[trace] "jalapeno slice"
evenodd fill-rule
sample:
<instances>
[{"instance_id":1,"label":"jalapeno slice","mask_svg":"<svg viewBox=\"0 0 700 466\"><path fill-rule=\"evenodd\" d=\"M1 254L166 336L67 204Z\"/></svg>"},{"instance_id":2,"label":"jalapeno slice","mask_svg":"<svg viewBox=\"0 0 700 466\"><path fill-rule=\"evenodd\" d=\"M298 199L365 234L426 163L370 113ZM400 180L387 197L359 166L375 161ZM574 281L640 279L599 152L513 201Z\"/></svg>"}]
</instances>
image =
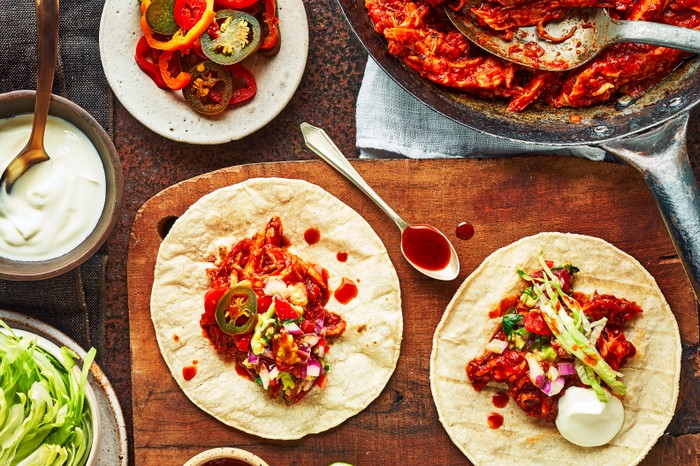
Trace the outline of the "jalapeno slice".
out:
<instances>
[{"instance_id":1,"label":"jalapeno slice","mask_svg":"<svg viewBox=\"0 0 700 466\"><path fill-rule=\"evenodd\" d=\"M215 313L216 321L221 330L230 335L237 335L249 332L253 327L255 323L257 315L257 297L255 293L247 282L241 282L228 290L222 295L217 304Z\"/></svg>"},{"instance_id":2,"label":"jalapeno slice","mask_svg":"<svg viewBox=\"0 0 700 466\"><path fill-rule=\"evenodd\" d=\"M183 95L188 104L196 111L205 115L212 115L222 112L227 106L232 94L233 85L231 76L227 69L222 65L210 61L206 61L198 64L191 68L189 72L192 76L189 83L183 89Z\"/></svg>"},{"instance_id":3,"label":"jalapeno slice","mask_svg":"<svg viewBox=\"0 0 700 466\"><path fill-rule=\"evenodd\" d=\"M201 40L202 49L205 55L214 62L224 65L230 65L240 62L259 49L261 41L261 28L257 18L245 12L234 10L219 10L216 14L214 23L218 26L218 31L211 31L202 35Z\"/></svg>"},{"instance_id":4,"label":"jalapeno slice","mask_svg":"<svg viewBox=\"0 0 700 466\"><path fill-rule=\"evenodd\" d=\"M164 35L172 35L180 29L180 27L175 20L174 11L175 0L153 0L147 8L145 14L146 20L152 31Z\"/></svg>"}]
</instances>

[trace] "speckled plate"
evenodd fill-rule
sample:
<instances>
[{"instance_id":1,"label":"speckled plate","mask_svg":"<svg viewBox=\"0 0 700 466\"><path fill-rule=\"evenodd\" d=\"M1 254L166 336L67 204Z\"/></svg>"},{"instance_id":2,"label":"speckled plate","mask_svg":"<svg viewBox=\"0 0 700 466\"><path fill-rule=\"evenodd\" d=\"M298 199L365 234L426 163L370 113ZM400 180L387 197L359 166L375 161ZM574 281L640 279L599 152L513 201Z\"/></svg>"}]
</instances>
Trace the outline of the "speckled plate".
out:
<instances>
[{"instance_id":1,"label":"speckled plate","mask_svg":"<svg viewBox=\"0 0 700 466\"><path fill-rule=\"evenodd\" d=\"M93 363L88 381L95 394L100 411L102 436L99 456L96 465L101 466L127 466L128 460L128 447L125 423L118 399L109 381L98 365ZM32 332L46 339L59 346L66 346L80 356L81 359L85 357L86 352L75 342L65 334L42 322L25 315L0 309L0 320L4 321L9 327Z\"/></svg>"},{"instance_id":2,"label":"speckled plate","mask_svg":"<svg viewBox=\"0 0 700 466\"><path fill-rule=\"evenodd\" d=\"M146 74L139 69L134 59L136 45L142 34L139 24L141 14L137 0L106 0L101 19L99 39L102 64L109 84L122 105L139 121L157 134L176 141L197 144L218 144L240 139L249 135L266 125L283 110L295 92L301 80L306 64L308 52L308 24L305 10L302 0L278 0L279 26L282 40L279 53L271 59L255 54L242 63L253 73L257 82L257 94L251 101L235 108L230 108L218 115L211 117L200 115L189 107L179 91L167 91L159 89Z\"/></svg>"}]
</instances>

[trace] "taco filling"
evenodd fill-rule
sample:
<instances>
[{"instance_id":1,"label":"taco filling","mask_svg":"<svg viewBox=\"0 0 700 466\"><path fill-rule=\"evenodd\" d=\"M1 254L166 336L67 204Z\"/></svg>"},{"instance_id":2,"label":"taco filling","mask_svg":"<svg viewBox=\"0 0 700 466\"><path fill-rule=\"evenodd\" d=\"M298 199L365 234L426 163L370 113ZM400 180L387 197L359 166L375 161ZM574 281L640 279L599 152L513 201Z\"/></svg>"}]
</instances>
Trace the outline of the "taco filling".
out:
<instances>
[{"instance_id":1,"label":"taco filling","mask_svg":"<svg viewBox=\"0 0 700 466\"><path fill-rule=\"evenodd\" d=\"M642 308L635 303L609 294L586 294L574 291L572 285L577 268L567 263L556 266L539 254L540 269L530 273L518 269L518 274L527 286L521 294L504 299L488 316L500 319L498 328L482 354L466 363L466 373L475 390L479 391L492 381L506 383L510 396L528 416L554 422L557 417L559 400L570 387L591 388L602 403L608 401L611 393L616 396L624 396L626 388L618 371L636 352L635 346L626 339L623 332L625 324L642 313Z\"/></svg>"},{"instance_id":2,"label":"taco filling","mask_svg":"<svg viewBox=\"0 0 700 466\"><path fill-rule=\"evenodd\" d=\"M205 309L199 322L204 334L219 354L235 358L236 373L259 384L272 399L280 397L289 405L299 401L316 386L324 388L329 368L325 360L331 342L343 333L346 323L340 316L324 308L330 297L327 271L318 265L307 263L288 250L280 217L273 217L263 230L259 231L251 238L242 239L228 251L221 251L212 268L206 271L212 283L205 297Z\"/></svg>"}]
</instances>

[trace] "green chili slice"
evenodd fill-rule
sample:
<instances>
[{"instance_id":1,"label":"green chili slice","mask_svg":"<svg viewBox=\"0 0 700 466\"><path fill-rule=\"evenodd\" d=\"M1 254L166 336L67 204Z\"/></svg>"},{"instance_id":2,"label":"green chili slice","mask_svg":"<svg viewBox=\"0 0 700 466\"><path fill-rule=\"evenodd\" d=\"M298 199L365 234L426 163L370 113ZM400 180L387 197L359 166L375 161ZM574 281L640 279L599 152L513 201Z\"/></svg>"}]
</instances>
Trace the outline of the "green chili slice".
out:
<instances>
[{"instance_id":1,"label":"green chili slice","mask_svg":"<svg viewBox=\"0 0 700 466\"><path fill-rule=\"evenodd\" d=\"M230 335L237 335L249 332L253 327L255 323L257 314L257 297L255 293L248 282L241 282L228 290L222 295L217 304L215 313L216 321L221 330Z\"/></svg>"}]
</instances>

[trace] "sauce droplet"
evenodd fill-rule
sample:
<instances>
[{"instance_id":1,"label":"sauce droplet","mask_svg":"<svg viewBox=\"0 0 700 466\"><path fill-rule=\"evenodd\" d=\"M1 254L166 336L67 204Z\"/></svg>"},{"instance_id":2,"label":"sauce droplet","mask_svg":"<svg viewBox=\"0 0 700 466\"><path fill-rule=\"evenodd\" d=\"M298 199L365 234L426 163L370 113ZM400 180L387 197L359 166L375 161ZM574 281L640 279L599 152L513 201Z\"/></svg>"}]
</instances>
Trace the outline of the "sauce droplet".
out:
<instances>
[{"instance_id":1,"label":"sauce droplet","mask_svg":"<svg viewBox=\"0 0 700 466\"><path fill-rule=\"evenodd\" d=\"M335 291L334 294L335 299L342 304L347 304L358 295L358 289L355 283L351 280L343 276L341 283Z\"/></svg>"},{"instance_id":2,"label":"sauce droplet","mask_svg":"<svg viewBox=\"0 0 700 466\"><path fill-rule=\"evenodd\" d=\"M474 228L472 224L465 221L458 224L456 228L456 236L460 239L467 240L473 237L474 233Z\"/></svg>"},{"instance_id":3,"label":"sauce droplet","mask_svg":"<svg viewBox=\"0 0 700 466\"><path fill-rule=\"evenodd\" d=\"M348 253L344 251L339 251L336 256L337 260L340 262L346 262L348 258Z\"/></svg>"},{"instance_id":4,"label":"sauce droplet","mask_svg":"<svg viewBox=\"0 0 700 466\"><path fill-rule=\"evenodd\" d=\"M183 378L187 381L188 381L194 378L197 372L197 367L195 366L187 366L182 369Z\"/></svg>"},{"instance_id":5,"label":"sauce droplet","mask_svg":"<svg viewBox=\"0 0 700 466\"><path fill-rule=\"evenodd\" d=\"M490 413L487 418L487 420L488 424L491 429L497 429L501 427L503 425L504 419L502 415L495 413Z\"/></svg>"},{"instance_id":6,"label":"sauce droplet","mask_svg":"<svg viewBox=\"0 0 700 466\"><path fill-rule=\"evenodd\" d=\"M317 228L311 227L313 228L308 228L304 233L304 238L306 242L310 245L317 244L320 240L320 236L321 238L320 232Z\"/></svg>"},{"instance_id":7,"label":"sauce droplet","mask_svg":"<svg viewBox=\"0 0 700 466\"><path fill-rule=\"evenodd\" d=\"M506 406L509 400L509 396L508 393L498 391L492 397L492 401L494 406L498 408L502 408Z\"/></svg>"},{"instance_id":8,"label":"sauce droplet","mask_svg":"<svg viewBox=\"0 0 700 466\"><path fill-rule=\"evenodd\" d=\"M434 271L441 270L449 265L451 257L451 250L450 245L446 238L432 227L427 225L410 225L403 231L401 243L403 251L408 260L418 267L428 270Z\"/></svg>"}]
</instances>

